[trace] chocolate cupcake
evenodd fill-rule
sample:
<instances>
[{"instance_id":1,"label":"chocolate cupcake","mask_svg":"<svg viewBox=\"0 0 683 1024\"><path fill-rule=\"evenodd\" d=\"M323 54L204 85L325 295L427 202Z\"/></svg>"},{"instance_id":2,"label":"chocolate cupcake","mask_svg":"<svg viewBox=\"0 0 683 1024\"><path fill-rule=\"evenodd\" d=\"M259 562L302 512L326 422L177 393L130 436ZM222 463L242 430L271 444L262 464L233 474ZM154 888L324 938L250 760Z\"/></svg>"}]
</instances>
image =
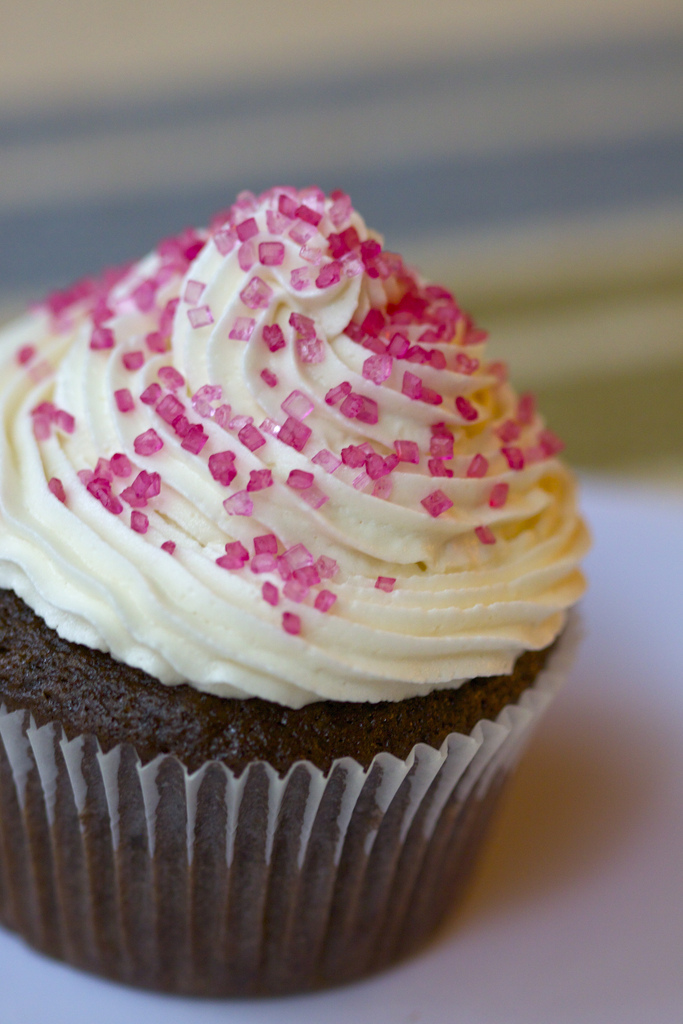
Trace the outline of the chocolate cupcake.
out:
<instances>
[{"instance_id":1,"label":"chocolate cupcake","mask_svg":"<svg viewBox=\"0 0 683 1024\"><path fill-rule=\"evenodd\" d=\"M555 687L567 656L566 614L584 589L578 564L588 545L571 476L557 457L562 444L545 427L529 395L515 396L502 365L485 360L485 336L445 289L425 283L369 231L344 194L276 187L258 198L246 192L206 230L168 239L140 263L54 295L0 336L3 415L0 556L0 919L39 948L89 970L143 986L196 994L275 994L340 983L378 969L424 942L461 888L509 767Z\"/></svg>"}]
</instances>

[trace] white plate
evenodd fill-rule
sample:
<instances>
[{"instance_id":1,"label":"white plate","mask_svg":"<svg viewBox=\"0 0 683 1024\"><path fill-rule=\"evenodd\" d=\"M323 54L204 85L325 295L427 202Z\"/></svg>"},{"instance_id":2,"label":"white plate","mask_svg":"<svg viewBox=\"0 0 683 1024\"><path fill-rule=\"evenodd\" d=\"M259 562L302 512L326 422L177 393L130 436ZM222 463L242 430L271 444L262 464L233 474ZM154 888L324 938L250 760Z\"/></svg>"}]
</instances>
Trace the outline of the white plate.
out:
<instances>
[{"instance_id":1,"label":"white plate","mask_svg":"<svg viewBox=\"0 0 683 1024\"><path fill-rule=\"evenodd\" d=\"M583 501L597 541L588 565L592 588L583 606L587 635L570 681L547 716L519 769L467 905L445 933L424 954L373 980L316 996L257 1002L197 1001L140 993L97 980L38 956L9 934L0 933L0 1019L3 1024L275 1024L607 1024L680 1023L683 1018L683 666L683 501L643 490L589 483Z\"/></svg>"}]
</instances>

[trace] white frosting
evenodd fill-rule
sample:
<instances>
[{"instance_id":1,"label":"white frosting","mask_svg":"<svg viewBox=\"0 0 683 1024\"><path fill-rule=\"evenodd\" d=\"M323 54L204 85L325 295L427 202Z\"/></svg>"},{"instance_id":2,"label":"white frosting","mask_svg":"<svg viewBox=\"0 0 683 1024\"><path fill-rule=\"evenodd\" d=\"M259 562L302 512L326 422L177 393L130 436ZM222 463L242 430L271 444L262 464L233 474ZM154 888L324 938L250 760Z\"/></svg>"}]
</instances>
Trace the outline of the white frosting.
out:
<instances>
[{"instance_id":1,"label":"white frosting","mask_svg":"<svg viewBox=\"0 0 683 1024\"><path fill-rule=\"evenodd\" d=\"M511 387L486 367L483 338L447 297L430 291L396 259L355 250L334 263L326 237L354 227L361 241L376 239L343 200L278 188L257 200L242 197L215 238L200 234L167 244L128 270L116 283L55 298L0 334L0 518L0 585L12 588L65 638L104 650L172 685L183 681L221 696L259 696L295 707L319 699L372 701L404 698L476 676L509 672L519 652L551 643L585 586L578 565L589 541L576 509L574 480L557 458L540 417L520 408ZM436 366L395 357L381 385L363 376L363 364L375 353L343 332L351 320L360 325L371 308L404 321L394 307L406 290L432 303L425 314L379 331L383 346L399 331L415 346L423 332L447 323L441 339L422 339ZM252 556L255 536L276 535L279 555L298 544L339 564L334 578L299 585L298 602L285 595L281 573L223 568L215 562L235 540ZM242 421L232 427L191 396L208 383L223 389L212 410L229 403L235 415L285 423L281 404L296 388L314 404L303 423L313 432L301 452L261 429L265 442L253 452L237 438ZM420 464L401 461L389 475L358 488L361 469L342 464L333 474L310 460L323 448L339 457L344 447L366 443L386 458L398 439L418 442ZM186 381L175 393L190 424L200 424L208 439L197 454L181 446L182 436L139 396L153 382L169 393L157 371L173 366ZM110 480L113 512L94 496L76 474L119 452L129 457L131 474ZM131 529L131 507L119 497L141 470L161 475L161 491L138 510L149 520L145 534ZM342 382L378 405L376 424L349 417L324 397ZM454 476L432 478L429 467L432 425L443 422L454 437L454 458L440 461ZM306 221L277 215L280 194L325 214L301 250ZM295 312L314 320L319 361L308 362L289 318ZM167 353L152 352L144 338L159 329L161 311L179 295ZM237 475L226 487L208 471L211 454L233 451ZM443 397L439 405L412 399L401 392L406 370ZM286 484L291 470L313 473L322 504ZM258 263L259 243L282 242L285 257L279 266ZM164 444L155 454L138 455L134 440L152 427ZM237 492L253 501L253 515L229 515L222 503ZM253 217L259 232L224 255L239 224ZM244 494L252 469L272 472L273 486ZM421 502L437 489L453 504L434 518ZM263 339L262 329L277 323L286 343L273 353ZM249 341L228 338L239 317L255 320ZM264 283L262 307L244 291L254 276ZM113 396L128 388L135 408L121 413ZM486 458L485 476L466 476L477 453ZM325 613L313 605L323 589L337 598ZM297 291L290 274L308 267L310 283ZM283 630L283 612L299 617L298 636ZM331 266L340 280L322 288L314 280ZM113 340L113 348L92 348L93 318L100 324L94 337ZM144 352L142 366L127 370L122 356ZM261 596L266 581L278 589L277 607ZM490 500L494 486L510 488L504 505ZM75 417L73 433L55 415L55 407ZM188 314L201 319L207 306L214 322L194 328ZM378 576L396 579L392 593L376 588ZM47 489L52 478L63 484L64 503ZM151 279L154 291L148 302L138 286ZM518 435L506 444L499 435L502 425ZM518 451L526 457L523 469L510 466ZM265 369L278 378L272 387L260 375ZM244 271L250 246L257 261ZM170 540L176 545L173 555L160 546ZM390 483L390 496L372 494ZM31 410L51 402L44 416Z\"/></svg>"}]
</instances>

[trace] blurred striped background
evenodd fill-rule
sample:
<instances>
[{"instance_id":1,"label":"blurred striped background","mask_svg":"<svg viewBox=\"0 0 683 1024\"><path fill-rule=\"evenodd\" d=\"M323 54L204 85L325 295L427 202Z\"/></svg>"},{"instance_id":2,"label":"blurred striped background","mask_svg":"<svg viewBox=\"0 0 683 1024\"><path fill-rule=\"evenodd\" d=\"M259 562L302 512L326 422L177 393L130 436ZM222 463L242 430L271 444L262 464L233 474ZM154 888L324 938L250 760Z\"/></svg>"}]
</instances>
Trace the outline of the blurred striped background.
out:
<instances>
[{"instance_id":1,"label":"blurred striped background","mask_svg":"<svg viewBox=\"0 0 683 1024\"><path fill-rule=\"evenodd\" d=\"M277 0L136 0L36 0L28 5L0 0L0 318L4 320L50 287L146 252L158 238L191 223L203 223L239 191L282 182L344 188L371 225L430 276L448 285L491 333L497 356L510 360L517 384L535 387L552 426L566 438L571 457L587 469L658 477L683 486L683 4L669 0L480 0L476 2L347 0L343 5Z\"/></svg>"}]
</instances>

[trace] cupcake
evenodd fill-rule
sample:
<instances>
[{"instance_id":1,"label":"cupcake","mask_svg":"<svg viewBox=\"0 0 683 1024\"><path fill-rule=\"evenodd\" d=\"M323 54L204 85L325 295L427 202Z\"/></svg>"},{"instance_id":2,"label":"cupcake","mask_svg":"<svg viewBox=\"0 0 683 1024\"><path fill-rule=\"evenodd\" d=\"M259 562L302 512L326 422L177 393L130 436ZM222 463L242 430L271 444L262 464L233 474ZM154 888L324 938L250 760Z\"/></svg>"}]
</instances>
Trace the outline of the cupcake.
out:
<instances>
[{"instance_id":1,"label":"cupcake","mask_svg":"<svg viewBox=\"0 0 683 1024\"><path fill-rule=\"evenodd\" d=\"M425 942L462 889L499 793L525 738L559 683L572 645L569 611L585 588L579 565L588 545L571 475L558 458L562 445L539 417L531 395L515 395L503 364L486 360L485 337L446 289L425 282L368 229L345 193L280 187L256 197L245 192L206 229L164 240L142 261L52 295L0 335L3 422L0 499L0 920L39 949L87 970L139 986L200 995L276 994L338 984L382 968Z\"/></svg>"}]
</instances>

